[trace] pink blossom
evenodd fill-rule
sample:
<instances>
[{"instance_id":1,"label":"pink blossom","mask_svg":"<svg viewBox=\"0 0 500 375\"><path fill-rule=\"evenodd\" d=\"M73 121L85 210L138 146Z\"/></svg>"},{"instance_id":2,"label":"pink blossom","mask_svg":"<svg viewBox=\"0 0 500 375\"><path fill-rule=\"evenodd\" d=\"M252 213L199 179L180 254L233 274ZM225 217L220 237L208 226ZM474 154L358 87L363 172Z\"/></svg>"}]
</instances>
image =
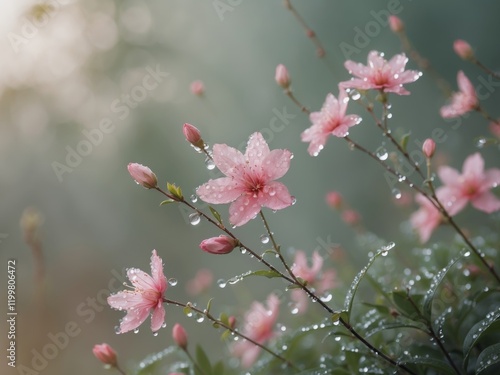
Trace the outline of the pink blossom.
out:
<instances>
[{"instance_id":1,"label":"pink blossom","mask_svg":"<svg viewBox=\"0 0 500 375\"><path fill-rule=\"evenodd\" d=\"M209 253L218 255L227 254L233 251L233 250L238 244L238 240L224 235L220 235L220 236L207 239L203 240L199 245L202 250Z\"/></svg>"},{"instance_id":2,"label":"pink blossom","mask_svg":"<svg viewBox=\"0 0 500 375\"><path fill-rule=\"evenodd\" d=\"M463 71L459 71L457 75L457 80L458 86L460 91L452 94L451 100L450 104L446 105L441 108L440 113L443 118L453 118L458 117L464 114L477 108L479 104L474 87L470 81L465 75Z\"/></svg>"},{"instance_id":3,"label":"pink blossom","mask_svg":"<svg viewBox=\"0 0 500 375\"><path fill-rule=\"evenodd\" d=\"M459 39L456 39L453 45L453 48L456 54L460 57L465 60L471 59L474 55L472 48L469 43L463 40Z\"/></svg>"},{"instance_id":4,"label":"pink blossom","mask_svg":"<svg viewBox=\"0 0 500 375\"><path fill-rule=\"evenodd\" d=\"M273 180L280 178L288 171L292 154L287 150L270 150L261 133L257 132L251 135L244 155L236 149L223 144L215 144L213 148L213 159L215 164L226 177L208 181L197 189L197 195L207 203L222 204L233 202L229 208L230 217L229 221L235 226L240 226L246 223L258 214L262 207L267 207L273 210L280 210L293 204L293 198L284 184Z\"/></svg>"},{"instance_id":5,"label":"pink blossom","mask_svg":"<svg viewBox=\"0 0 500 375\"><path fill-rule=\"evenodd\" d=\"M336 279L335 270L328 270L321 272L323 265L323 259L316 250L313 254L311 267L309 267L305 253L299 250L296 253L294 263L292 270L295 275L306 281L308 286L314 288L316 293L321 296L336 285L335 277ZM298 313L302 313L306 311L309 299L307 295L303 290L296 289L291 292L291 298L295 303Z\"/></svg>"},{"instance_id":6,"label":"pink blossom","mask_svg":"<svg viewBox=\"0 0 500 375\"><path fill-rule=\"evenodd\" d=\"M403 87L403 84L414 82L421 76L420 72L412 70L404 70L408 59L405 54L397 54L389 61L385 60L382 54L376 51L371 51L368 56L368 65L364 65L350 60L346 61L344 65L348 71L356 77L348 81L341 82L338 87L345 88L353 88L363 90L375 89L385 92L391 92L400 95L407 95L411 93Z\"/></svg>"},{"instance_id":7,"label":"pink blossom","mask_svg":"<svg viewBox=\"0 0 500 375\"><path fill-rule=\"evenodd\" d=\"M151 311L152 312L151 325L152 332L158 331L164 323L165 313L163 305L163 296L167 286L166 278L163 273L163 265L162 260L157 254L156 250L153 250L151 258L151 276L139 269L133 268L127 270L127 275L132 284L135 289L122 291L108 297L108 304L113 308L120 310L126 310L127 314L121 321L118 333L124 333L137 328L145 321Z\"/></svg>"},{"instance_id":8,"label":"pink blossom","mask_svg":"<svg viewBox=\"0 0 500 375\"><path fill-rule=\"evenodd\" d=\"M205 90L204 83L200 80L194 80L190 85L190 90L192 94L197 96L201 96L204 94Z\"/></svg>"},{"instance_id":9,"label":"pink blossom","mask_svg":"<svg viewBox=\"0 0 500 375\"><path fill-rule=\"evenodd\" d=\"M157 184L157 179L156 175L152 172L150 168L141 164L135 163L129 163L127 168L131 176L136 182L138 184L148 189L156 188Z\"/></svg>"},{"instance_id":10,"label":"pink blossom","mask_svg":"<svg viewBox=\"0 0 500 375\"><path fill-rule=\"evenodd\" d=\"M301 134L301 138L303 142L310 142L308 151L311 156L317 156L324 146L329 136L344 137L348 134L348 129L353 126L361 122L361 118L356 115L346 115L346 111L349 98L344 90L340 88L338 100L330 93L328 94L320 112L312 112L309 117L312 125Z\"/></svg>"},{"instance_id":11,"label":"pink blossom","mask_svg":"<svg viewBox=\"0 0 500 375\"><path fill-rule=\"evenodd\" d=\"M476 209L489 213L500 210L500 201L489 189L496 187L500 182L500 169L494 168L484 171L484 158L478 153L474 153L467 158L464 162L461 175L457 170L447 166L443 166L438 169L438 174L444 185L441 189L443 190L443 198L441 201L448 212L452 215L456 214L464 208L469 200Z\"/></svg>"},{"instance_id":12,"label":"pink blossom","mask_svg":"<svg viewBox=\"0 0 500 375\"><path fill-rule=\"evenodd\" d=\"M188 282L186 288L187 292L191 295L198 295L204 292L209 289L212 284L213 280L213 275L211 270L207 268L203 268L198 271L193 279Z\"/></svg>"},{"instance_id":13,"label":"pink blossom","mask_svg":"<svg viewBox=\"0 0 500 375\"><path fill-rule=\"evenodd\" d=\"M181 349L186 350L188 343L187 333L183 327L183 326L178 323L176 323L173 327L172 332L172 336L176 345L180 347Z\"/></svg>"},{"instance_id":14,"label":"pink blossom","mask_svg":"<svg viewBox=\"0 0 500 375\"><path fill-rule=\"evenodd\" d=\"M333 208L338 209L341 207L342 203L342 197L340 193L336 191L332 191L326 194L326 202Z\"/></svg>"},{"instance_id":15,"label":"pink blossom","mask_svg":"<svg viewBox=\"0 0 500 375\"><path fill-rule=\"evenodd\" d=\"M93 353L97 359L106 365L111 365L109 366L115 367L117 364L117 355L113 348L104 342L103 344L98 344L93 347Z\"/></svg>"},{"instance_id":16,"label":"pink blossom","mask_svg":"<svg viewBox=\"0 0 500 375\"><path fill-rule=\"evenodd\" d=\"M413 213L410 218L410 222L413 228L418 232L421 243L424 243L428 241L433 231L442 223L443 217L439 210L429 201L426 197L419 193L415 197L415 201L420 205L420 209ZM437 191L438 195L438 199L440 199L441 193L439 188Z\"/></svg>"},{"instance_id":17,"label":"pink blossom","mask_svg":"<svg viewBox=\"0 0 500 375\"><path fill-rule=\"evenodd\" d=\"M249 338L260 344L264 344L275 336L273 328L279 313L279 298L274 294L270 294L267 299L267 310L262 303L256 301L252 303L250 309L245 315L245 321L243 329L243 334ZM246 340L242 340L235 343L232 347L232 352L236 357L240 357L243 367L248 368L255 362L260 352L261 348Z\"/></svg>"}]
</instances>

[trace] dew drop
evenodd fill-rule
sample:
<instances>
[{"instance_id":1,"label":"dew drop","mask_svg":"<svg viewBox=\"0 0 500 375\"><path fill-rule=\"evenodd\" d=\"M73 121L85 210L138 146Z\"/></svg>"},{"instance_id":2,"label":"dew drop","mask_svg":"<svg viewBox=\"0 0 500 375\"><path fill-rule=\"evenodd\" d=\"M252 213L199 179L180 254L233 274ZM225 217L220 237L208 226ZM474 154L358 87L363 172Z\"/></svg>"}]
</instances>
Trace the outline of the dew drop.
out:
<instances>
[{"instance_id":1,"label":"dew drop","mask_svg":"<svg viewBox=\"0 0 500 375\"><path fill-rule=\"evenodd\" d=\"M402 195L400 190L396 188L395 188L393 189L392 190L392 195L393 195L395 199L400 199Z\"/></svg>"},{"instance_id":2,"label":"dew drop","mask_svg":"<svg viewBox=\"0 0 500 375\"><path fill-rule=\"evenodd\" d=\"M176 286L178 282L178 280L174 278L169 278L168 281L169 285L172 286Z\"/></svg>"},{"instance_id":3,"label":"dew drop","mask_svg":"<svg viewBox=\"0 0 500 375\"><path fill-rule=\"evenodd\" d=\"M227 282L223 279L219 279L217 282L217 283L220 289L221 288L225 288L227 284Z\"/></svg>"},{"instance_id":4,"label":"dew drop","mask_svg":"<svg viewBox=\"0 0 500 375\"><path fill-rule=\"evenodd\" d=\"M139 332L139 329L137 328L133 330L133 333L136 334Z\"/></svg>"},{"instance_id":5,"label":"dew drop","mask_svg":"<svg viewBox=\"0 0 500 375\"><path fill-rule=\"evenodd\" d=\"M266 234L262 234L260 237L260 242L264 244L265 244L269 243L270 239L268 235Z\"/></svg>"},{"instance_id":6,"label":"dew drop","mask_svg":"<svg viewBox=\"0 0 500 375\"><path fill-rule=\"evenodd\" d=\"M387 150L383 147L381 145L376 151L376 155L379 159L380 160L384 161L387 160L388 156L388 154Z\"/></svg>"},{"instance_id":7,"label":"dew drop","mask_svg":"<svg viewBox=\"0 0 500 375\"><path fill-rule=\"evenodd\" d=\"M360 99L361 95L358 91L353 89L354 90L351 90L349 94L352 100L356 100L355 101Z\"/></svg>"},{"instance_id":8,"label":"dew drop","mask_svg":"<svg viewBox=\"0 0 500 375\"><path fill-rule=\"evenodd\" d=\"M208 170L213 170L215 168L215 164L213 160L211 158L207 157L205 160L205 165Z\"/></svg>"},{"instance_id":9,"label":"dew drop","mask_svg":"<svg viewBox=\"0 0 500 375\"><path fill-rule=\"evenodd\" d=\"M196 319L196 320L198 323L202 323L205 319L205 316L203 315L198 315Z\"/></svg>"},{"instance_id":10,"label":"dew drop","mask_svg":"<svg viewBox=\"0 0 500 375\"><path fill-rule=\"evenodd\" d=\"M153 335L154 337L158 336L158 332L154 332Z\"/></svg>"},{"instance_id":11,"label":"dew drop","mask_svg":"<svg viewBox=\"0 0 500 375\"><path fill-rule=\"evenodd\" d=\"M483 137L479 138L476 142L476 147L481 148L483 148L487 143L487 142L486 138Z\"/></svg>"},{"instance_id":12,"label":"dew drop","mask_svg":"<svg viewBox=\"0 0 500 375\"><path fill-rule=\"evenodd\" d=\"M199 214L197 213L193 213L189 215L189 221L191 225L198 225L200 223L201 219Z\"/></svg>"},{"instance_id":13,"label":"dew drop","mask_svg":"<svg viewBox=\"0 0 500 375\"><path fill-rule=\"evenodd\" d=\"M119 327L118 325L114 327L114 330L116 334L120 334L121 332L120 325Z\"/></svg>"},{"instance_id":14,"label":"dew drop","mask_svg":"<svg viewBox=\"0 0 500 375\"><path fill-rule=\"evenodd\" d=\"M165 321L161 326L162 328L166 328L167 325Z\"/></svg>"},{"instance_id":15,"label":"dew drop","mask_svg":"<svg viewBox=\"0 0 500 375\"><path fill-rule=\"evenodd\" d=\"M198 197L194 194L193 193L190 197L190 199L192 203L196 203L198 199Z\"/></svg>"},{"instance_id":16,"label":"dew drop","mask_svg":"<svg viewBox=\"0 0 500 375\"><path fill-rule=\"evenodd\" d=\"M291 204L294 205L296 204L297 200L294 196L292 196L292 200Z\"/></svg>"}]
</instances>

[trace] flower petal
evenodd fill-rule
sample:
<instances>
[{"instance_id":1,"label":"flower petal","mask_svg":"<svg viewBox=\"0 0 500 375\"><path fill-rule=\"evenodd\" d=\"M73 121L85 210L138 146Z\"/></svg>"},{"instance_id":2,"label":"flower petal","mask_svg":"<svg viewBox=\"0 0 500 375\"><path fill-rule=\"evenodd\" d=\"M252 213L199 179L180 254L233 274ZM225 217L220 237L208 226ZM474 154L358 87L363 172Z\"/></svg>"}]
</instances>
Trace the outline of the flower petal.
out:
<instances>
[{"instance_id":1,"label":"flower petal","mask_svg":"<svg viewBox=\"0 0 500 375\"><path fill-rule=\"evenodd\" d=\"M444 186L440 188L441 195L439 199L450 216L453 216L459 213L466 205L469 200L465 197L461 196L459 190L452 187Z\"/></svg>"},{"instance_id":2,"label":"flower petal","mask_svg":"<svg viewBox=\"0 0 500 375\"><path fill-rule=\"evenodd\" d=\"M209 180L208 182L197 188L196 192L199 197L204 201L208 203L219 204L223 204L232 202L236 199L245 191L241 185L240 186L239 180L231 177L225 177L213 180Z\"/></svg>"},{"instance_id":3,"label":"flower petal","mask_svg":"<svg viewBox=\"0 0 500 375\"><path fill-rule=\"evenodd\" d=\"M490 188L492 188L497 187L500 183L500 169L495 168L491 168L493 169L486 170L484 174L485 175L485 179L484 183Z\"/></svg>"},{"instance_id":4,"label":"flower petal","mask_svg":"<svg viewBox=\"0 0 500 375\"><path fill-rule=\"evenodd\" d=\"M486 191L478 196L478 197L473 199L471 202L474 207L479 210L488 213L492 213L496 211L500 210L500 201L494 194L489 191Z\"/></svg>"},{"instance_id":5,"label":"flower petal","mask_svg":"<svg viewBox=\"0 0 500 375\"><path fill-rule=\"evenodd\" d=\"M225 144L215 144L213 147L213 158L215 164L221 172L227 176L232 176L237 175L240 167L244 164L245 160L243 154L238 150Z\"/></svg>"},{"instance_id":6,"label":"flower petal","mask_svg":"<svg viewBox=\"0 0 500 375\"><path fill-rule=\"evenodd\" d=\"M232 203L229 208L230 218L229 220L232 225L236 226L240 226L245 224L253 218L258 214L261 208L258 201L257 197L253 197L250 195L246 194L241 196Z\"/></svg>"},{"instance_id":7,"label":"flower petal","mask_svg":"<svg viewBox=\"0 0 500 375\"><path fill-rule=\"evenodd\" d=\"M162 301L160 300L157 305L154 309L151 318L151 330L154 332L158 331L162 326L164 322L165 318L165 310L163 306Z\"/></svg>"},{"instance_id":8,"label":"flower petal","mask_svg":"<svg viewBox=\"0 0 500 375\"><path fill-rule=\"evenodd\" d=\"M448 166L441 166L438 170L438 175L444 185L451 186L458 184L460 179L460 175L458 171Z\"/></svg>"},{"instance_id":9,"label":"flower petal","mask_svg":"<svg viewBox=\"0 0 500 375\"><path fill-rule=\"evenodd\" d=\"M146 308L134 308L136 309L131 309L127 311L127 315L121 320L120 327L120 333L125 333L129 331L133 330L137 328L145 321L149 314L150 309Z\"/></svg>"},{"instance_id":10,"label":"flower petal","mask_svg":"<svg viewBox=\"0 0 500 375\"><path fill-rule=\"evenodd\" d=\"M273 180L278 179L285 175L288 170L290 166L290 162L292 155L291 151L285 150L275 149L270 152L265 158L262 163L262 171L268 180Z\"/></svg>"},{"instance_id":11,"label":"flower petal","mask_svg":"<svg viewBox=\"0 0 500 375\"><path fill-rule=\"evenodd\" d=\"M250 163L257 165L269 154L270 150L266 141L263 136L260 132L256 132L251 135L246 148L245 156L246 162L250 161Z\"/></svg>"},{"instance_id":12,"label":"flower petal","mask_svg":"<svg viewBox=\"0 0 500 375\"><path fill-rule=\"evenodd\" d=\"M288 190L286 186L279 182L273 181L268 183L261 196L259 196L258 201L259 205L265 207L275 210L282 209L292 205L293 199Z\"/></svg>"},{"instance_id":13,"label":"flower petal","mask_svg":"<svg viewBox=\"0 0 500 375\"><path fill-rule=\"evenodd\" d=\"M165 276L163 272L163 263L161 258L157 254L156 250L153 251L151 258L151 275L154 281L156 288L162 295L167 288L167 281Z\"/></svg>"},{"instance_id":14,"label":"flower petal","mask_svg":"<svg viewBox=\"0 0 500 375\"><path fill-rule=\"evenodd\" d=\"M133 286L140 290L156 290L155 282L153 278L148 274L140 269L135 268L131 268L127 270L127 275Z\"/></svg>"},{"instance_id":15,"label":"flower petal","mask_svg":"<svg viewBox=\"0 0 500 375\"><path fill-rule=\"evenodd\" d=\"M484 167L484 160L481 155L481 154L477 152L467 157L467 158L464 162L462 170L463 175L466 176L479 176L483 175Z\"/></svg>"},{"instance_id":16,"label":"flower petal","mask_svg":"<svg viewBox=\"0 0 500 375\"><path fill-rule=\"evenodd\" d=\"M107 299L108 304L113 308L119 310L125 310L133 308L142 307L148 308L149 303L144 299L141 293L136 292L128 290L124 290L126 291L121 291L115 294L110 295Z\"/></svg>"},{"instance_id":17,"label":"flower petal","mask_svg":"<svg viewBox=\"0 0 500 375\"><path fill-rule=\"evenodd\" d=\"M472 98L476 98L476 93L474 87L471 82L464 73L463 71L459 71L457 75L457 80L458 86L461 92Z\"/></svg>"}]
</instances>

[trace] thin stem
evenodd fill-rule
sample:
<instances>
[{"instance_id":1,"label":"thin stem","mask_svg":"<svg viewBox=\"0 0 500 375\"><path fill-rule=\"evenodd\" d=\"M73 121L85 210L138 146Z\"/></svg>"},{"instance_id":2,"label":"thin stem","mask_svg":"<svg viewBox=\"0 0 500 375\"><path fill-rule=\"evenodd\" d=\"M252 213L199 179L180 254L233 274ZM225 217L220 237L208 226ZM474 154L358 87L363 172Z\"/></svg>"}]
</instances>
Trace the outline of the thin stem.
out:
<instances>
[{"instance_id":1,"label":"thin stem","mask_svg":"<svg viewBox=\"0 0 500 375\"><path fill-rule=\"evenodd\" d=\"M203 373L201 374L207 375L206 373L198 364L194 359L187 349L184 349L184 351L197 370L197 371Z\"/></svg>"},{"instance_id":2,"label":"thin stem","mask_svg":"<svg viewBox=\"0 0 500 375\"><path fill-rule=\"evenodd\" d=\"M485 118L490 121L494 123L499 124L499 120L494 118L480 106L479 105L474 109L479 113Z\"/></svg>"},{"instance_id":3,"label":"thin stem","mask_svg":"<svg viewBox=\"0 0 500 375\"><path fill-rule=\"evenodd\" d=\"M500 75L487 67L482 63L474 57L472 57L471 60L472 62L487 73L493 77L497 79L500 79Z\"/></svg>"},{"instance_id":4,"label":"thin stem","mask_svg":"<svg viewBox=\"0 0 500 375\"><path fill-rule=\"evenodd\" d=\"M293 363L279 354L273 351L264 345L259 343L252 339L241 333L237 330L232 327L227 325L218 319L214 317L206 310L201 310L191 305L169 299L163 298L163 303L171 304L182 307L187 307L196 312L203 315L212 322L217 324L222 327L230 331L235 335L244 339L259 347L272 355L283 362L288 366L293 367L294 369L298 369Z\"/></svg>"},{"instance_id":5,"label":"thin stem","mask_svg":"<svg viewBox=\"0 0 500 375\"><path fill-rule=\"evenodd\" d=\"M118 364L117 363L114 367L120 374L125 375L126 375L126 372L120 368Z\"/></svg>"},{"instance_id":6,"label":"thin stem","mask_svg":"<svg viewBox=\"0 0 500 375\"><path fill-rule=\"evenodd\" d=\"M433 329L432 325L426 317L422 315L420 310L411 297L409 293L409 289L407 289L407 297L410 303L418 315L420 319L424 321L427 327L428 331L426 332L429 336L433 338L441 350L452 367L456 374L461 375L460 371L450 356L443 343Z\"/></svg>"},{"instance_id":7,"label":"thin stem","mask_svg":"<svg viewBox=\"0 0 500 375\"><path fill-rule=\"evenodd\" d=\"M284 90L284 93L299 107L301 111L307 114L311 113L310 112L307 107L306 107L300 103L294 95L292 91L288 88Z\"/></svg>"}]
</instances>

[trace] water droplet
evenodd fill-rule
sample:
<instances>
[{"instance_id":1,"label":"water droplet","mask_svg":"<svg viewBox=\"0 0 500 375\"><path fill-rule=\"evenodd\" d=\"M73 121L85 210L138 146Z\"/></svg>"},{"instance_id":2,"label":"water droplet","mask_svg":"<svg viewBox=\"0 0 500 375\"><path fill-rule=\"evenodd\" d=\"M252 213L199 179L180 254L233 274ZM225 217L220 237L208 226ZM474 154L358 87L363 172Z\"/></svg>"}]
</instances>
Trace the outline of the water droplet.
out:
<instances>
[{"instance_id":1,"label":"water droplet","mask_svg":"<svg viewBox=\"0 0 500 375\"><path fill-rule=\"evenodd\" d=\"M207 157L205 160L205 165L208 170L213 170L215 168L215 164L213 160L211 158Z\"/></svg>"},{"instance_id":2,"label":"water droplet","mask_svg":"<svg viewBox=\"0 0 500 375\"><path fill-rule=\"evenodd\" d=\"M189 221L191 225L198 225L200 223L201 219L200 215L197 213L193 213L189 215Z\"/></svg>"},{"instance_id":3,"label":"water droplet","mask_svg":"<svg viewBox=\"0 0 500 375\"><path fill-rule=\"evenodd\" d=\"M349 94L352 100L356 100L355 101L360 99L361 95L357 90L354 89L350 91Z\"/></svg>"},{"instance_id":4,"label":"water droplet","mask_svg":"<svg viewBox=\"0 0 500 375\"><path fill-rule=\"evenodd\" d=\"M202 323L205 319L205 316L200 314L200 315L197 316L196 320L198 323Z\"/></svg>"},{"instance_id":5,"label":"water droplet","mask_svg":"<svg viewBox=\"0 0 500 375\"><path fill-rule=\"evenodd\" d=\"M115 325L114 330L116 334L120 334L121 332L121 330L120 326L116 326Z\"/></svg>"},{"instance_id":6,"label":"water droplet","mask_svg":"<svg viewBox=\"0 0 500 375\"><path fill-rule=\"evenodd\" d=\"M477 139L476 143L476 147L481 148L483 148L487 143L487 139L483 137L482 137L478 139Z\"/></svg>"},{"instance_id":7,"label":"water droplet","mask_svg":"<svg viewBox=\"0 0 500 375\"><path fill-rule=\"evenodd\" d=\"M162 328L166 328L167 325L165 321L161 326Z\"/></svg>"},{"instance_id":8,"label":"water droplet","mask_svg":"<svg viewBox=\"0 0 500 375\"><path fill-rule=\"evenodd\" d=\"M241 254L246 254L247 253L247 249L243 247L240 247L240 250Z\"/></svg>"},{"instance_id":9,"label":"water droplet","mask_svg":"<svg viewBox=\"0 0 500 375\"><path fill-rule=\"evenodd\" d=\"M387 160L388 156L388 154L387 150L383 147L381 145L376 151L376 155L379 159L380 160L384 161Z\"/></svg>"},{"instance_id":10,"label":"water droplet","mask_svg":"<svg viewBox=\"0 0 500 375\"><path fill-rule=\"evenodd\" d=\"M139 328L137 328L133 330L133 333L136 334L139 332Z\"/></svg>"},{"instance_id":11,"label":"water droplet","mask_svg":"<svg viewBox=\"0 0 500 375\"><path fill-rule=\"evenodd\" d=\"M169 285L172 286L176 286L178 282L178 280L174 278L169 278L168 281Z\"/></svg>"},{"instance_id":12,"label":"water droplet","mask_svg":"<svg viewBox=\"0 0 500 375\"><path fill-rule=\"evenodd\" d=\"M297 201L295 197L296 196L292 196L292 200L291 204L294 205L295 205Z\"/></svg>"},{"instance_id":13,"label":"water droplet","mask_svg":"<svg viewBox=\"0 0 500 375\"><path fill-rule=\"evenodd\" d=\"M190 196L190 199L192 203L196 203L198 199L197 195L193 194Z\"/></svg>"},{"instance_id":14,"label":"water droplet","mask_svg":"<svg viewBox=\"0 0 500 375\"><path fill-rule=\"evenodd\" d=\"M270 237L266 234L262 234L260 237L260 242L264 244L265 244L269 243L270 239Z\"/></svg>"},{"instance_id":15,"label":"water droplet","mask_svg":"<svg viewBox=\"0 0 500 375\"><path fill-rule=\"evenodd\" d=\"M218 286L221 288L225 288L227 284L227 282L223 279L219 279L217 282Z\"/></svg>"},{"instance_id":16,"label":"water droplet","mask_svg":"<svg viewBox=\"0 0 500 375\"><path fill-rule=\"evenodd\" d=\"M157 331L153 333L153 335L154 337L158 336L158 332Z\"/></svg>"},{"instance_id":17,"label":"water droplet","mask_svg":"<svg viewBox=\"0 0 500 375\"><path fill-rule=\"evenodd\" d=\"M392 195L393 195L395 199L400 199L402 195L400 190L396 188L395 188L393 189L392 190Z\"/></svg>"}]
</instances>

